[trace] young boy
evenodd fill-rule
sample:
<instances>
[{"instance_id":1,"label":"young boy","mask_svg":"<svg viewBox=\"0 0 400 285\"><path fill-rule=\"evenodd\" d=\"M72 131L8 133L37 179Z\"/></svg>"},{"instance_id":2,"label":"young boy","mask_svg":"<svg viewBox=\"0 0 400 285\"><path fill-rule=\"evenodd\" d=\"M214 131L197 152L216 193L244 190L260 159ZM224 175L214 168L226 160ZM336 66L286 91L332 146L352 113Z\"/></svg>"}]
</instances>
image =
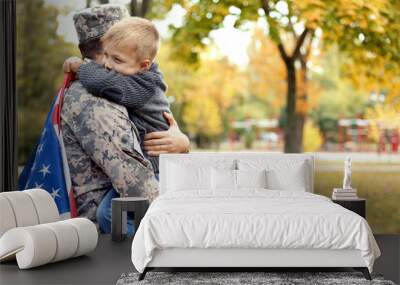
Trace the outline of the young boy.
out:
<instances>
[{"instance_id":1,"label":"young boy","mask_svg":"<svg viewBox=\"0 0 400 285\"><path fill-rule=\"evenodd\" d=\"M145 19L136 17L129 17L113 25L106 33L101 40L104 53L103 61L104 67L94 62L86 62L78 58L68 58L64 65L64 72L75 71L80 82L92 95L99 96L126 107L130 117L139 132L139 138L142 143L145 134L150 132L168 130L169 126L163 116L163 112L170 112L168 101L164 93L167 87L159 70L157 64L153 63L159 47L159 34L153 23ZM144 155L149 159L154 169L156 176L158 176L158 157L149 157L144 150Z\"/></svg>"}]
</instances>

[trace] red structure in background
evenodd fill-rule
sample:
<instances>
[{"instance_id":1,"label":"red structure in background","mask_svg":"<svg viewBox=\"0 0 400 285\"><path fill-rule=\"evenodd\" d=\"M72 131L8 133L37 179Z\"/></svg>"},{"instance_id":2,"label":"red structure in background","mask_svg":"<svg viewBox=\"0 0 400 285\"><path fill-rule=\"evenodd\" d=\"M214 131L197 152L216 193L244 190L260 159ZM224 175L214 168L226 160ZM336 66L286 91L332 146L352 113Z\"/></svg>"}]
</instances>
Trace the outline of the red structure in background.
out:
<instances>
[{"instance_id":1,"label":"red structure in background","mask_svg":"<svg viewBox=\"0 0 400 285\"><path fill-rule=\"evenodd\" d=\"M383 124L379 121L377 125L379 133L378 141L376 145L368 137L370 127L376 123L362 118L362 116L357 116L357 118L344 118L340 117L338 121L338 130L337 135L338 141L337 146L333 146L330 150L347 151L363 152L368 151L376 151L379 153L387 152L398 153L400 144L400 129L392 125ZM256 134L254 139L264 143L265 149L272 150L279 150L279 143L283 142L283 138L282 131L279 127L279 121L277 118L265 119L252 119L248 117L242 121L235 121L231 118L229 122L230 129L228 132L228 141L231 149L235 149L236 143L240 141L241 136L238 132L240 129L242 134L243 130L248 131L254 128Z\"/></svg>"},{"instance_id":2,"label":"red structure in background","mask_svg":"<svg viewBox=\"0 0 400 285\"><path fill-rule=\"evenodd\" d=\"M390 144L389 151L393 153L397 153L399 151L400 137L399 131L398 129L394 129L388 130L390 129L385 129L381 131L378 144L378 152L384 152L386 151L386 147L388 143Z\"/></svg>"},{"instance_id":3,"label":"red structure in background","mask_svg":"<svg viewBox=\"0 0 400 285\"><path fill-rule=\"evenodd\" d=\"M359 115L358 118L344 119L340 118L338 122L338 151L344 151L345 143L352 142L356 143L357 147L357 151L364 151L363 146L367 139L368 130L369 124L368 120L364 120Z\"/></svg>"},{"instance_id":4,"label":"red structure in background","mask_svg":"<svg viewBox=\"0 0 400 285\"><path fill-rule=\"evenodd\" d=\"M370 125L369 121L362 119L360 115L358 118L344 119L340 118L338 122L338 150L344 152L346 143L352 142L356 145L350 150L362 151L366 150L364 146L367 141L368 137L368 130ZM379 136L377 148L378 153L386 152L399 153L400 138L400 134L399 129L393 128L385 128L381 126L379 129ZM389 147L386 146L389 144Z\"/></svg>"},{"instance_id":5,"label":"red structure in background","mask_svg":"<svg viewBox=\"0 0 400 285\"><path fill-rule=\"evenodd\" d=\"M379 152L377 153L385 152L386 148L385 145L386 147L386 141L385 137L384 132L381 132L379 138L377 151Z\"/></svg>"},{"instance_id":6,"label":"red structure in background","mask_svg":"<svg viewBox=\"0 0 400 285\"><path fill-rule=\"evenodd\" d=\"M397 130L393 130L391 138L392 151L393 153L397 153L398 151L400 141L400 137L399 130L395 129Z\"/></svg>"}]
</instances>

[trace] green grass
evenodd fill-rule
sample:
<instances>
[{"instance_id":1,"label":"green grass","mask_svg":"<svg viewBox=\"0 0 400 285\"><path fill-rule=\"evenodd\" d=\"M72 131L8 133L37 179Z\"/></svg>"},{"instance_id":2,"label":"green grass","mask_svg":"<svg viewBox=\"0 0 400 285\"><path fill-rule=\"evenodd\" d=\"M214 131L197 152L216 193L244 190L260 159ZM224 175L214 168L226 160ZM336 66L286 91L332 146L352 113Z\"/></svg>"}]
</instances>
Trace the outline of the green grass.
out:
<instances>
[{"instance_id":1,"label":"green grass","mask_svg":"<svg viewBox=\"0 0 400 285\"><path fill-rule=\"evenodd\" d=\"M370 167L361 172L353 171L352 178L352 186L357 189L359 197L366 198L367 202L366 210L367 212L367 220L372 229L375 234L400 234L400 171L394 171L374 171L374 164L370 164ZM318 167L321 163L317 163L315 177L315 193L330 197L333 189L342 185L343 171L318 171Z\"/></svg>"}]
</instances>

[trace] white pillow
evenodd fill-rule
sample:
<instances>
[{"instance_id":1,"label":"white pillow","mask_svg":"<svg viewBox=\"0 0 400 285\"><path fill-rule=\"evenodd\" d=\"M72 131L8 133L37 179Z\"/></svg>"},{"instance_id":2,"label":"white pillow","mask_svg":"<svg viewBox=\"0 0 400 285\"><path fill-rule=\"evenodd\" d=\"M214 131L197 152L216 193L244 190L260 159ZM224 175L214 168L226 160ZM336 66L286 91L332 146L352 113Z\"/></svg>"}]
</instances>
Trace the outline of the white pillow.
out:
<instances>
[{"instance_id":1,"label":"white pillow","mask_svg":"<svg viewBox=\"0 0 400 285\"><path fill-rule=\"evenodd\" d=\"M236 170L228 169L218 169L213 167L211 172L212 174L212 188L214 191L223 190L232 191L237 189L236 174Z\"/></svg>"},{"instance_id":2,"label":"white pillow","mask_svg":"<svg viewBox=\"0 0 400 285\"><path fill-rule=\"evenodd\" d=\"M241 170L254 170L267 169L267 188L273 190L305 191L311 188L309 176L309 170L310 172L308 161L292 159L288 158L289 159L271 159L267 160L261 159L240 159L238 162L238 168Z\"/></svg>"},{"instance_id":3,"label":"white pillow","mask_svg":"<svg viewBox=\"0 0 400 285\"><path fill-rule=\"evenodd\" d=\"M267 172L266 168L261 170L236 170L237 180L237 185L238 189L245 188L267 188L268 184L267 183Z\"/></svg>"},{"instance_id":4,"label":"white pillow","mask_svg":"<svg viewBox=\"0 0 400 285\"><path fill-rule=\"evenodd\" d=\"M271 169L267 171L268 189L275 190L303 191L304 192L306 191L307 179L304 167L292 168L290 172L286 172L278 169Z\"/></svg>"},{"instance_id":5,"label":"white pillow","mask_svg":"<svg viewBox=\"0 0 400 285\"><path fill-rule=\"evenodd\" d=\"M211 167L203 166L186 165L173 163L169 163L167 171L168 175L167 180L167 187L168 191L184 191L196 189L211 189Z\"/></svg>"}]
</instances>

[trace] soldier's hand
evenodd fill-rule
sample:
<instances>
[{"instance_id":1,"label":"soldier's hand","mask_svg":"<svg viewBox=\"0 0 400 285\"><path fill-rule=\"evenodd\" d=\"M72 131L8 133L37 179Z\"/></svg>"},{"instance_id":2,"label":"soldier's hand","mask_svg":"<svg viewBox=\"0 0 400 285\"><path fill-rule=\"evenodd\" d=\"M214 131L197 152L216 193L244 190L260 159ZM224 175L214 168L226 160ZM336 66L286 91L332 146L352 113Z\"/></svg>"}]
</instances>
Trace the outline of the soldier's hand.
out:
<instances>
[{"instance_id":1,"label":"soldier's hand","mask_svg":"<svg viewBox=\"0 0 400 285\"><path fill-rule=\"evenodd\" d=\"M178 125L172 115L164 111L164 116L168 123L170 127L167 131L161 131L149 133L145 135L144 140L144 148L150 156L157 156L164 153L179 153L188 152L190 142L186 135L181 132Z\"/></svg>"},{"instance_id":2,"label":"soldier's hand","mask_svg":"<svg viewBox=\"0 0 400 285\"><path fill-rule=\"evenodd\" d=\"M81 59L77 57L70 57L66 59L63 65L63 71L66 73L72 72L76 73L81 65L82 65L84 61Z\"/></svg>"}]
</instances>

